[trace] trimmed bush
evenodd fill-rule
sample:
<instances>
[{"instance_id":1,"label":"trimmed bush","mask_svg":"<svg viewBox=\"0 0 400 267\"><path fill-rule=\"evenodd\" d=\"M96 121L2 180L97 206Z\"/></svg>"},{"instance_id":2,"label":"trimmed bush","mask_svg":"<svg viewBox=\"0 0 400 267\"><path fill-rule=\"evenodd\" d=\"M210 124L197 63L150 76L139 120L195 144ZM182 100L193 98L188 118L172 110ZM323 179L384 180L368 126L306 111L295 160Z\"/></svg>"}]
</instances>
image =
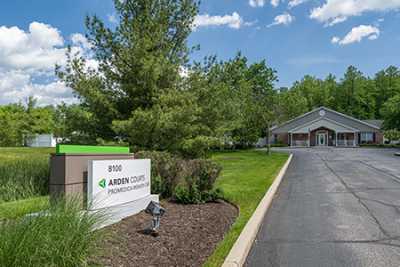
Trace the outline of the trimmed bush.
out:
<instances>
[{"instance_id":1,"label":"trimmed bush","mask_svg":"<svg viewBox=\"0 0 400 267\"><path fill-rule=\"evenodd\" d=\"M202 203L212 201L222 197L221 191L213 192L213 187L215 182L221 171L221 167L217 164L209 160L199 159L194 160L189 160L184 162L183 180L180 180L180 184L175 189L173 197L175 201L186 204L191 203Z\"/></svg>"},{"instance_id":2,"label":"trimmed bush","mask_svg":"<svg viewBox=\"0 0 400 267\"><path fill-rule=\"evenodd\" d=\"M152 193L160 194L164 198L172 198L177 202L186 204L193 203L201 203L215 200L218 198L222 198L222 192L219 190L213 190L214 184L221 170L220 166L210 160L201 159L187 160L177 157L165 152L146 151L142 151L135 154L135 158L147 158L151 159L152 165Z\"/></svg>"},{"instance_id":3,"label":"trimmed bush","mask_svg":"<svg viewBox=\"0 0 400 267\"><path fill-rule=\"evenodd\" d=\"M151 159L151 178L152 176L151 187L152 193L156 194L160 194L162 198L167 198L171 197L176 186L178 185L181 173L182 173L182 160L166 152L150 151L141 151L136 153L135 154L135 158L142 159Z\"/></svg>"},{"instance_id":4,"label":"trimmed bush","mask_svg":"<svg viewBox=\"0 0 400 267\"><path fill-rule=\"evenodd\" d=\"M77 200L71 200L67 201L60 201L53 206L45 213L32 217L26 217L15 220L0 221L0 265L9 267L52 266L89 266L89 257L93 257L93 253L98 253L97 247L101 237L99 231L93 231L95 224L100 223L104 216L99 214L90 214L80 209L81 202Z\"/></svg>"}]
</instances>

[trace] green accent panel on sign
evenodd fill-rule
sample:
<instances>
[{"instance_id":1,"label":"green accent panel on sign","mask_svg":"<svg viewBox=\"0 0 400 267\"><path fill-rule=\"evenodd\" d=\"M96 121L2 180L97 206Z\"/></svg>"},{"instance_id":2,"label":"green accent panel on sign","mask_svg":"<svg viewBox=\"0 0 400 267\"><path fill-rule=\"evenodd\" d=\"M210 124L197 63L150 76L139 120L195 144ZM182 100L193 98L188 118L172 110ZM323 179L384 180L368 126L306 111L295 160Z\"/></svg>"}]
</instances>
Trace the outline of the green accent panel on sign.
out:
<instances>
[{"instance_id":1,"label":"green accent panel on sign","mask_svg":"<svg viewBox=\"0 0 400 267\"><path fill-rule=\"evenodd\" d=\"M59 154L126 154L130 153L129 147L106 146L89 146L75 145L71 145L57 144L56 149L56 153Z\"/></svg>"}]
</instances>

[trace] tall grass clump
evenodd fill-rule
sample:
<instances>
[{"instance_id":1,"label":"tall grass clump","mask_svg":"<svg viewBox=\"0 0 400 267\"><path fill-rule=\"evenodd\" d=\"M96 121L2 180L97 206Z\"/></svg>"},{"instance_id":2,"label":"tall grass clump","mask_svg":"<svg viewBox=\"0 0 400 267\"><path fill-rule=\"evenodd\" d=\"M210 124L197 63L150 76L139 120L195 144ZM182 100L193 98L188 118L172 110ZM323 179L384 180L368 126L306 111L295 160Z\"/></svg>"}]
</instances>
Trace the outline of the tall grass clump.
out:
<instances>
[{"instance_id":1,"label":"tall grass clump","mask_svg":"<svg viewBox=\"0 0 400 267\"><path fill-rule=\"evenodd\" d=\"M89 259L101 251L98 247L101 238L101 231L94 231L94 227L100 223L104 219L104 215L97 213L90 213L85 211L81 211L81 201L78 199L69 199L68 201L62 200L58 201L48 210L36 216L26 217L15 220L6 220L0 221L0 265L9 267L42 266L89 266Z\"/></svg>"},{"instance_id":2,"label":"tall grass clump","mask_svg":"<svg viewBox=\"0 0 400 267\"><path fill-rule=\"evenodd\" d=\"M10 201L48 194L49 163L47 158L40 157L38 158L24 158L12 160L9 159L0 161L0 202Z\"/></svg>"},{"instance_id":3,"label":"tall grass clump","mask_svg":"<svg viewBox=\"0 0 400 267\"><path fill-rule=\"evenodd\" d=\"M54 149L22 148L0 148L0 202L11 201L44 195L48 194L49 162L49 155Z\"/></svg>"}]
</instances>

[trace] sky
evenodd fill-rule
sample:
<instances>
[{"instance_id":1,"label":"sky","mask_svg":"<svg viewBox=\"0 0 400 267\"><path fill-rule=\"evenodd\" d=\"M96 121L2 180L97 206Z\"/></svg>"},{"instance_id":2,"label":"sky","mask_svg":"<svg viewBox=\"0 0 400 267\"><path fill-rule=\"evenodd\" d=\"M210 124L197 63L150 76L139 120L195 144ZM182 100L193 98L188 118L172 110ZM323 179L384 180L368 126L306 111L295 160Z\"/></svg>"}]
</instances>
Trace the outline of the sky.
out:
<instances>
[{"instance_id":1,"label":"sky","mask_svg":"<svg viewBox=\"0 0 400 267\"><path fill-rule=\"evenodd\" d=\"M279 78L276 87L289 86L307 74L322 78L331 73L340 79L349 65L354 65L366 75L372 76L377 72L391 65L399 66L400 24L400 0L203 0L193 26L193 32L189 38L189 45L200 45L200 49L191 55L191 61L200 61L206 56L215 55L223 61L232 58L240 51L248 58L250 63L265 59L268 65L276 70ZM73 92L54 76L54 66L65 64L65 51L67 44L89 59L88 64L95 69L97 61L90 59L90 46L84 36L85 32L84 21L85 15L98 15L108 26L113 27L117 22L112 0L14 0L1 2L0 15L0 104L23 102L30 96L37 97L39 105L56 104L61 102L74 103Z\"/></svg>"}]
</instances>

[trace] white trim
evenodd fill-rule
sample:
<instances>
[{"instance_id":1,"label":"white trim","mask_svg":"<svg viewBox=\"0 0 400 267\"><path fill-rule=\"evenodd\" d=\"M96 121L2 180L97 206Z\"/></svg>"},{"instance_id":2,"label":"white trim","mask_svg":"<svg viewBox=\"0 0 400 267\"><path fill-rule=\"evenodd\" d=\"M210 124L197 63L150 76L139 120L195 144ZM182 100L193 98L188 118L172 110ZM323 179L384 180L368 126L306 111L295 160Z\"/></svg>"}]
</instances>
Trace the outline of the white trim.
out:
<instances>
[{"instance_id":1,"label":"white trim","mask_svg":"<svg viewBox=\"0 0 400 267\"><path fill-rule=\"evenodd\" d=\"M353 117L339 112L325 107L320 107L325 109L327 110L342 116L352 120L356 121L360 123L376 129L381 130L381 128L375 125L370 124L363 121L355 118Z\"/></svg>"},{"instance_id":2,"label":"white trim","mask_svg":"<svg viewBox=\"0 0 400 267\"><path fill-rule=\"evenodd\" d=\"M341 127L346 128L350 130L350 132L358 132L360 131L356 129L346 125L340 123L333 120L329 119L325 117L322 117L307 123L299 126L288 131L290 133L291 133L303 127L307 127L306 126L322 120L326 120ZM334 131L336 130L332 129L330 130L334 130Z\"/></svg>"},{"instance_id":3,"label":"white trim","mask_svg":"<svg viewBox=\"0 0 400 267\"><path fill-rule=\"evenodd\" d=\"M310 114L320 109L322 107L318 108L317 108L303 114L294 118L294 119L289 120L278 126L276 126L272 128L271 127L271 131L276 129L277 128L281 128L281 127L290 123L296 120L306 116L309 114Z\"/></svg>"},{"instance_id":4,"label":"white trim","mask_svg":"<svg viewBox=\"0 0 400 267\"><path fill-rule=\"evenodd\" d=\"M318 110L320 110L324 109L327 111L329 111L352 120L370 127L378 130L382 130L379 127L365 122L350 116L322 106L323 107L321 107L314 109L295 118L285 122L282 124L278 126L274 126L271 130L272 131L276 129L280 128L294 121L304 117ZM325 116L322 117L326 117L326 114Z\"/></svg>"},{"instance_id":5,"label":"white trim","mask_svg":"<svg viewBox=\"0 0 400 267\"><path fill-rule=\"evenodd\" d=\"M328 132L325 130L320 130L316 132L315 137L316 141L315 139L315 146L329 146L328 136ZM318 138L320 134L323 134L324 136L324 145L320 145L319 142L319 138Z\"/></svg>"}]
</instances>

